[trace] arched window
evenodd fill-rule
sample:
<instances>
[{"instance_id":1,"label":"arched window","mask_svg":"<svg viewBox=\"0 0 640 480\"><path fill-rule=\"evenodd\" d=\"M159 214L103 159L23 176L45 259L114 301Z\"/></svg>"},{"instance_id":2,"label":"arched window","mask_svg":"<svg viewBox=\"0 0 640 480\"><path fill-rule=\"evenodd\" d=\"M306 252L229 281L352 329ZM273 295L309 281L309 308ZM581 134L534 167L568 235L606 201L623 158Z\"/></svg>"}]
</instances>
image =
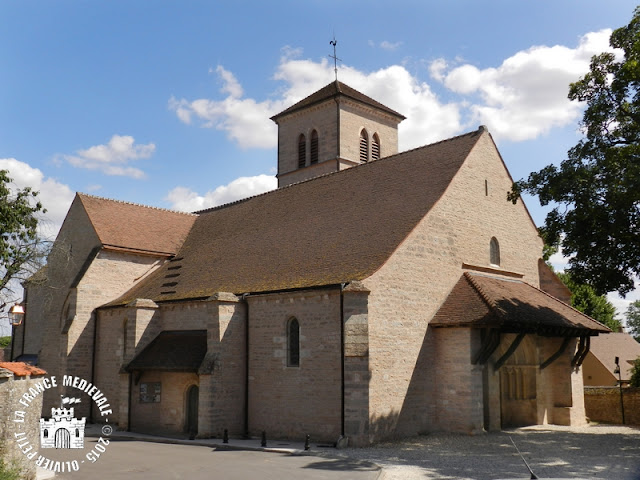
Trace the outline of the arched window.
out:
<instances>
[{"instance_id":1,"label":"arched window","mask_svg":"<svg viewBox=\"0 0 640 480\"><path fill-rule=\"evenodd\" d=\"M298 168L304 168L306 164L306 139L303 133L299 136L298 143Z\"/></svg>"},{"instance_id":2,"label":"arched window","mask_svg":"<svg viewBox=\"0 0 640 480\"><path fill-rule=\"evenodd\" d=\"M490 263L494 265L499 266L500 264L500 249L498 241L495 237L492 237L491 241L490 242Z\"/></svg>"},{"instance_id":3,"label":"arched window","mask_svg":"<svg viewBox=\"0 0 640 480\"><path fill-rule=\"evenodd\" d=\"M360 161L363 162L367 162L368 160L368 154L369 142L368 135L365 129L363 129L360 134Z\"/></svg>"},{"instance_id":4,"label":"arched window","mask_svg":"<svg viewBox=\"0 0 640 480\"><path fill-rule=\"evenodd\" d=\"M77 427L75 430L75 435L77 439L80 435L79 429Z\"/></svg>"},{"instance_id":5,"label":"arched window","mask_svg":"<svg viewBox=\"0 0 640 480\"><path fill-rule=\"evenodd\" d=\"M44 429L43 433L43 437L46 438L48 438L48 429Z\"/></svg>"},{"instance_id":6,"label":"arched window","mask_svg":"<svg viewBox=\"0 0 640 480\"><path fill-rule=\"evenodd\" d=\"M310 152L310 164L314 164L318 163L318 152L319 148L318 139L318 135L316 130L313 130L311 135Z\"/></svg>"},{"instance_id":7,"label":"arched window","mask_svg":"<svg viewBox=\"0 0 640 480\"><path fill-rule=\"evenodd\" d=\"M300 360L300 341L299 322L295 317L289 320L287 327L287 366L294 367L298 367Z\"/></svg>"},{"instance_id":8,"label":"arched window","mask_svg":"<svg viewBox=\"0 0 640 480\"><path fill-rule=\"evenodd\" d=\"M377 133L373 135L373 136L371 148L371 158L372 160L376 160L380 158L380 142L378 134Z\"/></svg>"}]
</instances>

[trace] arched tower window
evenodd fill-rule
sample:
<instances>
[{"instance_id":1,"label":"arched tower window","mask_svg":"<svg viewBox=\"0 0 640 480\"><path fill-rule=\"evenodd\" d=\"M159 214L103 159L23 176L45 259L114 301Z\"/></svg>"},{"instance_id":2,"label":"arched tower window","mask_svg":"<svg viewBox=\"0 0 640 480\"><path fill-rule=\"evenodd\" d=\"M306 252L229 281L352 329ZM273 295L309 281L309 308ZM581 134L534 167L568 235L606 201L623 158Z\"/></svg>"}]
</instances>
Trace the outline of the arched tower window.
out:
<instances>
[{"instance_id":1,"label":"arched tower window","mask_svg":"<svg viewBox=\"0 0 640 480\"><path fill-rule=\"evenodd\" d=\"M380 158L380 142L379 137L377 133L376 132L373 136L371 148L371 158L372 160L376 160Z\"/></svg>"},{"instance_id":2,"label":"arched tower window","mask_svg":"<svg viewBox=\"0 0 640 480\"><path fill-rule=\"evenodd\" d=\"M368 135L365 129L363 129L360 134L360 161L364 163L368 161L368 157L369 141Z\"/></svg>"},{"instance_id":3,"label":"arched tower window","mask_svg":"<svg viewBox=\"0 0 640 480\"><path fill-rule=\"evenodd\" d=\"M300 360L300 340L299 323L296 318L291 318L287 325L287 366L292 367L298 367Z\"/></svg>"},{"instance_id":4,"label":"arched tower window","mask_svg":"<svg viewBox=\"0 0 640 480\"><path fill-rule=\"evenodd\" d=\"M298 143L298 168L304 168L306 164L306 139L303 133L299 136Z\"/></svg>"},{"instance_id":5,"label":"arched tower window","mask_svg":"<svg viewBox=\"0 0 640 480\"><path fill-rule=\"evenodd\" d=\"M493 236L490 242L490 263L494 265L499 266L500 264L500 248L498 240L494 237Z\"/></svg>"},{"instance_id":6,"label":"arched tower window","mask_svg":"<svg viewBox=\"0 0 640 480\"><path fill-rule=\"evenodd\" d=\"M318 135L316 130L313 130L311 134L310 153L310 164L314 164L318 163L318 152L319 148L318 139Z\"/></svg>"}]
</instances>

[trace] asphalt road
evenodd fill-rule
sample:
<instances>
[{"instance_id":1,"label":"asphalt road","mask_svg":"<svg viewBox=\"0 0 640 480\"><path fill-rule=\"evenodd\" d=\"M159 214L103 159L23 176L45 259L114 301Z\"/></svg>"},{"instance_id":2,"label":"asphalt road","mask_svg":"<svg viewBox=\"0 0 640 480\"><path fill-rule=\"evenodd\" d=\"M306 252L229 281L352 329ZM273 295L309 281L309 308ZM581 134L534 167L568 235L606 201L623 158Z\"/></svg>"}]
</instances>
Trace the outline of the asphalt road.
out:
<instances>
[{"instance_id":1,"label":"asphalt road","mask_svg":"<svg viewBox=\"0 0 640 480\"><path fill-rule=\"evenodd\" d=\"M102 453L96 450L96 438L85 438L85 450L58 450L50 449L45 452L50 459L70 461L72 457L78 460L78 470L67 473L57 473L55 478L60 480L139 479L170 480L180 479L199 480L203 479L246 480L254 479L269 480L305 479L314 480L375 480L379 474L379 468L367 462L354 459L338 459L254 451L225 451L201 446L164 444L112 438ZM92 451L101 455L92 463L86 456Z\"/></svg>"}]
</instances>

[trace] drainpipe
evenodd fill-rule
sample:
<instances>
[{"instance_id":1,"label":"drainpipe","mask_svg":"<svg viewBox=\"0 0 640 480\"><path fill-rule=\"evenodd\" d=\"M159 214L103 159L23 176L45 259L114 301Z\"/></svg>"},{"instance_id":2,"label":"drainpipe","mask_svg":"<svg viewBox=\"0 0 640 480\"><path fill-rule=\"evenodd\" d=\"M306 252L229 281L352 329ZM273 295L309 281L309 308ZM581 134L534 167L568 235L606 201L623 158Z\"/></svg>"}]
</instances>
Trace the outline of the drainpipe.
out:
<instances>
[{"instance_id":1,"label":"drainpipe","mask_svg":"<svg viewBox=\"0 0 640 480\"><path fill-rule=\"evenodd\" d=\"M344 321L344 293L345 283L340 283L340 319L341 323L340 328L341 334L340 338L341 346L341 436L345 437L345 359L344 355L345 353L344 340L345 336Z\"/></svg>"},{"instance_id":2,"label":"drainpipe","mask_svg":"<svg viewBox=\"0 0 640 480\"><path fill-rule=\"evenodd\" d=\"M245 303L246 307L245 338L245 381L244 404L244 434L245 438L249 438L249 315L249 304L247 299L250 293L244 293L241 297Z\"/></svg>"}]
</instances>

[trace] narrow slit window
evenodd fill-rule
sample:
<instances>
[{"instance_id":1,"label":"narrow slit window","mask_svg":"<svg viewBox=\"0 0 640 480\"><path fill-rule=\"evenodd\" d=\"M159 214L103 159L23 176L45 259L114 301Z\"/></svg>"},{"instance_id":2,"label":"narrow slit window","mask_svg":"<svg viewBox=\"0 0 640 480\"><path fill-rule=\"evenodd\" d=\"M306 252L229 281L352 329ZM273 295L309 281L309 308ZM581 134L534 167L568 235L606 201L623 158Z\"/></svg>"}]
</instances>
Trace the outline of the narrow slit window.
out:
<instances>
[{"instance_id":1,"label":"narrow slit window","mask_svg":"<svg viewBox=\"0 0 640 480\"><path fill-rule=\"evenodd\" d=\"M371 159L374 160L378 160L380 157L380 142L378 134L374 134L372 143L371 148Z\"/></svg>"},{"instance_id":2,"label":"narrow slit window","mask_svg":"<svg viewBox=\"0 0 640 480\"><path fill-rule=\"evenodd\" d=\"M319 151L318 135L316 130L313 130L311 135L310 152L310 164L314 164L318 163L318 149Z\"/></svg>"},{"instance_id":3,"label":"narrow slit window","mask_svg":"<svg viewBox=\"0 0 640 480\"><path fill-rule=\"evenodd\" d=\"M493 265L499 266L500 264L500 247L498 241L495 237L493 237L490 242L490 263Z\"/></svg>"},{"instance_id":4,"label":"narrow slit window","mask_svg":"<svg viewBox=\"0 0 640 480\"><path fill-rule=\"evenodd\" d=\"M368 157L369 141L367 132L363 129L360 134L360 161L364 163L368 161Z\"/></svg>"},{"instance_id":5,"label":"narrow slit window","mask_svg":"<svg viewBox=\"0 0 640 480\"><path fill-rule=\"evenodd\" d=\"M289 320L287 327L287 366L292 367L298 367L300 362L300 329L298 320L295 317Z\"/></svg>"},{"instance_id":6,"label":"narrow slit window","mask_svg":"<svg viewBox=\"0 0 640 480\"><path fill-rule=\"evenodd\" d=\"M299 136L298 143L298 168L304 168L306 164L306 139L303 133Z\"/></svg>"}]
</instances>

